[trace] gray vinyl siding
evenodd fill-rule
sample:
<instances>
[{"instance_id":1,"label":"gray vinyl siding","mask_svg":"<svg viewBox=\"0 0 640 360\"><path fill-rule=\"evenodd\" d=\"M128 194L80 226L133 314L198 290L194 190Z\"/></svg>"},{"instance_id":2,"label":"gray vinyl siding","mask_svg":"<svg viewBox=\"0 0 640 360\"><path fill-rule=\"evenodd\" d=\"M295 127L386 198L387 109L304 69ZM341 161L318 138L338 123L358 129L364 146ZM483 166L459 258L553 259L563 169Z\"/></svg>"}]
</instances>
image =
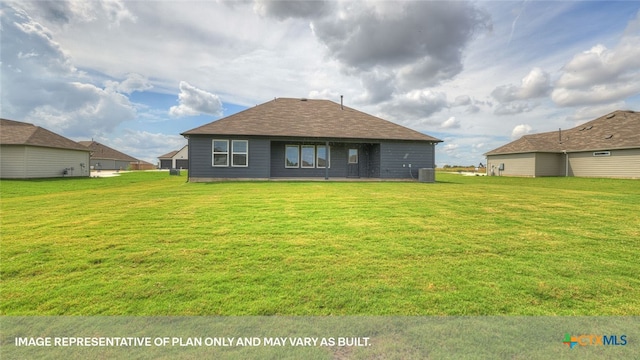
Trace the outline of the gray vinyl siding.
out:
<instances>
[{"instance_id":1,"label":"gray vinyl siding","mask_svg":"<svg viewBox=\"0 0 640 360\"><path fill-rule=\"evenodd\" d=\"M435 168L434 157L434 145L426 142L382 142L379 147L380 155L380 178L399 179L405 178L409 179L413 178L417 180L419 168ZM411 163L411 168L408 167Z\"/></svg>"},{"instance_id":2,"label":"gray vinyl siding","mask_svg":"<svg viewBox=\"0 0 640 360\"><path fill-rule=\"evenodd\" d=\"M189 139L190 181L207 181L226 178L294 178L298 177L321 178L326 174L325 168L285 168L285 153L286 145L325 145L326 141L321 139L246 137L211 136L191 135ZM365 140L350 142L344 142L339 139L329 139L330 149L330 166L328 174L329 178L344 178L348 176L348 150L356 147L359 151L358 171L357 176L361 178L388 178L417 179L419 168L435 168L434 144L427 142L408 141L404 142L369 142ZM237 167L212 167L212 143L213 139L228 140L249 140L249 166L245 168ZM412 166L410 174L408 164Z\"/></svg>"},{"instance_id":3,"label":"gray vinyl siding","mask_svg":"<svg viewBox=\"0 0 640 360\"><path fill-rule=\"evenodd\" d=\"M129 161L123 161L112 159L90 159L90 166L95 170L128 170L130 163Z\"/></svg>"},{"instance_id":4,"label":"gray vinyl siding","mask_svg":"<svg viewBox=\"0 0 640 360\"><path fill-rule=\"evenodd\" d=\"M369 170L369 177L374 178L380 178L380 171L381 157L380 148L381 148L380 144L372 144L370 151L369 158L369 162L370 166L368 170Z\"/></svg>"},{"instance_id":5,"label":"gray vinyl siding","mask_svg":"<svg viewBox=\"0 0 640 360\"><path fill-rule=\"evenodd\" d=\"M346 143L330 142L330 160L329 177L340 178L348 177L348 150L354 148L358 149L359 154L358 169L358 177L365 178L378 178L380 173L380 144L368 143ZM325 142L318 142L310 141L306 142L291 140L293 141L273 141L271 147L271 177L324 177L326 173L325 168L285 168L285 151L286 145L325 145Z\"/></svg>"},{"instance_id":6,"label":"gray vinyl siding","mask_svg":"<svg viewBox=\"0 0 640 360\"><path fill-rule=\"evenodd\" d=\"M277 178L280 177L324 177L326 173L326 168L285 168L285 151L286 145L325 145L325 142L315 142L311 141L307 142L297 141L273 141L271 144L271 177ZM347 159L347 149L344 144L340 144L330 143L330 158L329 177L346 177L347 171L346 165Z\"/></svg>"},{"instance_id":7,"label":"gray vinyl siding","mask_svg":"<svg viewBox=\"0 0 640 360\"><path fill-rule=\"evenodd\" d=\"M640 178L640 149L627 149L623 150L610 150L610 156L594 157L592 151L576 153L569 153L569 176L588 177L630 178Z\"/></svg>"},{"instance_id":8,"label":"gray vinyl siding","mask_svg":"<svg viewBox=\"0 0 640 360\"><path fill-rule=\"evenodd\" d=\"M270 177L269 171L270 143L269 139L261 138L218 136L203 136L191 135L188 140L189 144L189 178L194 181L205 181L209 179L232 178L266 178ZM212 148L214 139L219 140L229 140L229 145L231 148L231 140L248 140L248 150L249 154L247 167L216 167L212 166Z\"/></svg>"},{"instance_id":9,"label":"gray vinyl siding","mask_svg":"<svg viewBox=\"0 0 640 360\"><path fill-rule=\"evenodd\" d=\"M42 178L65 177L76 177L89 176L89 152L85 151L62 149L28 146L17 146L3 145L0 150L0 177L5 178ZM64 176L63 171L68 168L68 173Z\"/></svg>"},{"instance_id":10,"label":"gray vinyl siding","mask_svg":"<svg viewBox=\"0 0 640 360\"><path fill-rule=\"evenodd\" d=\"M535 176L565 176L565 155L557 153L535 153Z\"/></svg>"},{"instance_id":11,"label":"gray vinyl siding","mask_svg":"<svg viewBox=\"0 0 640 360\"><path fill-rule=\"evenodd\" d=\"M488 175L505 176L526 176L535 177L535 159L536 161L535 153L522 153L520 154L509 154L491 155L487 156L487 167ZM504 164L504 171L499 171L500 164Z\"/></svg>"}]
</instances>

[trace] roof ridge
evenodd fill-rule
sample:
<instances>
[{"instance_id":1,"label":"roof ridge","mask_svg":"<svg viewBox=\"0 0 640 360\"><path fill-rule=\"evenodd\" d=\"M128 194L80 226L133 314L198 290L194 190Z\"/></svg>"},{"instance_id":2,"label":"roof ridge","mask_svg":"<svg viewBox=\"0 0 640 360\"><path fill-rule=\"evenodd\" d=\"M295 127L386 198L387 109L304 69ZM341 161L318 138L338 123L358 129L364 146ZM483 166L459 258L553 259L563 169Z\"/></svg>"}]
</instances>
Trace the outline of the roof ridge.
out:
<instances>
[{"instance_id":1,"label":"roof ridge","mask_svg":"<svg viewBox=\"0 0 640 360\"><path fill-rule=\"evenodd\" d=\"M181 133L182 136L199 135L223 135L268 136L355 139L399 140L441 142L441 140L414 129L402 125L328 99L276 98L266 102Z\"/></svg>"},{"instance_id":2,"label":"roof ridge","mask_svg":"<svg viewBox=\"0 0 640 360\"><path fill-rule=\"evenodd\" d=\"M556 131L552 131L525 135L521 137L522 141L516 140L485 153L489 155L516 153L541 152L575 152L594 151L610 149L627 149L640 147L640 113L632 110L615 110L591 120L570 128L561 131L561 135Z\"/></svg>"}]
</instances>

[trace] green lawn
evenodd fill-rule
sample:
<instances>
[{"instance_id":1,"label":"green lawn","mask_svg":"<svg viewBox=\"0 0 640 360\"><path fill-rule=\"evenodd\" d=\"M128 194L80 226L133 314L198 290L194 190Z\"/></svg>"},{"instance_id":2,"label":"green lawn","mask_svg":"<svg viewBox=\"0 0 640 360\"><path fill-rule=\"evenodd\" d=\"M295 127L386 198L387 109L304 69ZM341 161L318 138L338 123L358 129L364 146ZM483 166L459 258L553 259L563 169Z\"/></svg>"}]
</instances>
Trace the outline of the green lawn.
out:
<instances>
[{"instance_id":1,"label":"green lawn","mask_svg":"<svg viewBox=\"0 0 640 360\"><path fill-rule=\"evenodd\" d=\"M436 184L397 182L260 182L186 183L186 178L155 172L137 172L115 178L20 181L1 180L0 315L500 315L640 315L640 181L606 179L471 177L439 173Z\"/></svg>"}]
</instances>

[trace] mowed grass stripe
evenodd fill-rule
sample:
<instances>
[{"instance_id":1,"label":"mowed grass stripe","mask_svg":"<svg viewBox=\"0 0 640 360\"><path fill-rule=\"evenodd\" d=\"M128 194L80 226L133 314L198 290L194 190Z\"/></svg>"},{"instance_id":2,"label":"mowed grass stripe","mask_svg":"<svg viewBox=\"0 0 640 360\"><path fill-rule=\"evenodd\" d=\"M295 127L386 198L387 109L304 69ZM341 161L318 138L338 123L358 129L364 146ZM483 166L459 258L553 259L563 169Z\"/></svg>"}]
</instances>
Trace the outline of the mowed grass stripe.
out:
<instances>
[{"instance_id":1,"label":"mowed grass stripe","mask_svg":"<svg viewBox=\"0 0 640 360\"><path fill-rule=\"evenodd\" d=\"M442 315L640 315L640 216L640 184L637 180L471 177L439 173L436 184L384 182L259 182L185 183L186 177L170 177L167 173L133 172L114 178L0 182L2 226L0 314L7 315Z\"/></svg>"}]
</instances>

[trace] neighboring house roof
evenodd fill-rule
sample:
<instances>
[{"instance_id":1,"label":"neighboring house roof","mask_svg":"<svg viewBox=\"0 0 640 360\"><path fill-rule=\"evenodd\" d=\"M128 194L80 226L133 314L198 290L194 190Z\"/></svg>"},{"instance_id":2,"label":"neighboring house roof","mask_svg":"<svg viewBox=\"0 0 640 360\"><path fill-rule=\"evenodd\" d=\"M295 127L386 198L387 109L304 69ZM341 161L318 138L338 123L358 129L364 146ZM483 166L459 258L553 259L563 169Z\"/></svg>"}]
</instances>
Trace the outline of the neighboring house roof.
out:
<instances>
[{"instance_id":1,"label":"neighboring house roof","mask_svg":"<svg viewBox=\"0 0 640 360\"><path fill-rule=\"evenodd\" d=\"M571 129L527 135L505 145L485 153L485 156L489 155L536 152L573 152L603 150L619 149L640 148L640 113L632 111L623 111L619 110L578 126Z\"/></svg>"},{"instance_id":2,"label":"neighboring house roof","mask_svg":"<svg viewBox=\"0 0 640 360\"><path fill-rule=\"evenodd\" d=\"M436 142L443 141L438 139L391 122L327 100L322 100L283 98L279 98L185 132L184 136L201 134L220 135L238 135L328 138L414 140Z\"/></svg>"},{"instance_id":3,"label":"neighboring house roof","mask_svg":"<svg viewBox=\"0 0 640 360\"><path fill-rule=\"evenodd\" d=\"M24 145L65 149L88 151L88 149L76 142L48 130L38 126L28 123L5 119L0 119L0 144L5 145Z\"/></svg>"},{"instance_id":4,"label":"neighboring house roof","mask_svg":"<svg viewBox=\"0 0 640 360\"><path fill-rule=\"evenodd\" d=\"M179 151L180 150L175 150L160 156L158 158L163 160L172 159L174 155L176 155Z\"/></svg>"},{"instance_id":5,"label":"neighboring house roof","mask_svg":"<svg viewBox=\"0 0 640 360\"><path fill-rule=\"evenodd\" d=\"M163 155L159 156L158 159L165 160L171 160L178 154L187 148L188 148L188 145L184 145L180 150L175 150Z\"/></svg>"},{"instance_id":6,"label":"neighboring house roof","mask_svg":"<svg viewBox=\"0 0 640 360\"><path fill-rule=\"evenodd\" d=\"M91 155L91 159L104 159L124 161L132 162L136 162L139 160L107 146L94 141L80 141L79 143L86 147L92 151Z\"/></svg>"}]
</instances>

